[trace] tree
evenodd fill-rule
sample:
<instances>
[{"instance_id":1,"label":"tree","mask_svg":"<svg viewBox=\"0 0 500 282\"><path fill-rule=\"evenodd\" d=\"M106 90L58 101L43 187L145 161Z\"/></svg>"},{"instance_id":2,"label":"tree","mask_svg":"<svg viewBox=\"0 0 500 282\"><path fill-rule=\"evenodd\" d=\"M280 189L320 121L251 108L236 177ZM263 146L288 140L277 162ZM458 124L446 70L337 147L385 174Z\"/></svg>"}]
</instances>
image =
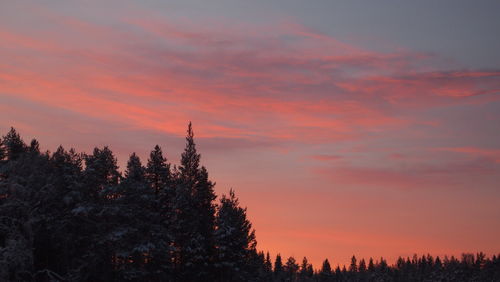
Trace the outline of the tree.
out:
<instances>
[{"instance_id":1,"label":"tree","mask_svg":"<svg viewBox=\"0 0 500 282\"><path fill-rule=\"evenodd\" d=\"M111 150L106 145L103 149L95 148L92 155L88 155L84 156L85 162L85 169L83 173L83 178L87 191L89 197L98 202L104 200L101 196L101 192L105 189L118 184L121 176L118 170L117 161Z\"/></svg>"},{"instance_id":2,"label":"tree","mask_svg":"<svg viewBox=\"0 0 500 282\"><path fill-rule=\"evenodd\" d=\"M166 161L168 160L163 156L162 150L157 144L153 150L150 154L147 164L146 171L146 177L150 184L156 195L161 195L167 188L168 190L171 180L170 164Z\"/></svg>"},{"instance_id":3,"label":"tree","mask_svg":"<svg viewBox=\"0 0 500 282\"><path fill-rule=\"evenodd\" d=\"M151 203L150 190L146 185L145 180L145 170L138 156L134 152L128 160L124 178L119 185L109 187L103 191L103 195L107 199L104 210L106 217L110 219L111 227L107 236L109 240L109 244L113 246L113 259L117 273L116 277L121 280L143 280L146 276L144 272L145 257L150 253L149 236L150 234L143 224L148 225L151 218L150 207ZM136 211L141 210L140 214Z\"/></svg>"},{"instance_id":4,"label":"tree","mask_svg":"<svg viewBox=\"0 0 500 282\"><path fill-rule=\"evenodd\" d=\"M359 266L359 272L365 272L367 270L366 263L364 258L363 257L360 261Z\"/></svg>"},{"instance_id":5,"label":"tree","mask_svg":"<svg viewBox=\"0 0 500 282\"><path fill-rule=\"evenodd\" d=\"M370 257L368 265L368 271L373 272L375 270L375 266L374 263L373 258Z\"/></svg>"},{"instance_id":6,"label":"tree","mask_svg":"<svg viewBox=\"0 0 500 282\"><path fill-rule=\"evenodd\" d=\"M354 273L356 273L358 270L357 265L357 261L355 256L353 255L351 259L351 263L349 267L349 272Z\"/></svg>"},{"instance_id":7,"label":"tree","mask_svg":"<svg viewBox=\"0 0 500 282\"><path fill-rule=\"evenodd\" d=\"M284 267L284 270L287 282L288 281L296 281L297 279L297 273L299 269L299 265L296 262L295 258L292 256L290 256L287 260L287 261Z\"/></svg>"},{"instance_id":8,"label":"tree","mask_svg":"<svg viewBox=\"0 0 500 282\"><path fill-rule=\"evenodd\" d=\"M111 238L108 237L113 227L113 216L110 210L110 204L117 196L116 191L121 175L118 171L117 161L111 150L107 146L102 149L95 148L92 155L84 155L85 169L82 174L83 191L82 196L82 200L72 212L81 220L82 255L83 261L82 265L79 269L79 276L84 278L81 280L100 281L107 281L115 279L113 269L113 251L110 242Z\"/></svg>"},{"instance_id":9,"label":"tree","mask_svg":"<svg viewBox=\"0 0 500 282\"><path fill-rule=\"evenodd\" d=\"M300 267L300 271L299 276L301 281L307 281L311 279L312 279L314 273L312 265L309 263L306 257L304 257L302 261L302 263Z\"/></svg>"},{"instance_id":10,"label":"tree","mask_svg":"<svg viewBox=\"0 0 500 282\"><path fill-rule=\"evenodd\" d=\"M15 129L11 128L2 141L5 147L7 158L7 162L2 163L0 174L0 281L30 281L42 267L48 271L39 258L42 251L38 242L43 232L45 223L51 219L43 212L47 194L51 189L51 178L49 172L49 155L29 154L26 146Z\"/></svg>"},{"instance_id":11,"label":"tree","mask_svg":"<svg viewBox=\"0 0 500 282\"><path fill-rule=\"evenodd\" d=\"M330 280L332 276L332 272L330 264L328 260L329 259L325 259L322 265L319 275L321 281L328 281Z\"/></svg>"},{"instance_id":12,"label":"tree","mask_svg":"<svg viewBox=\"0 0 500 282\"><path fill-rule=\"evenodd\" d=\"M269 254L269 252L267 252L264 258L263 264L262 267L262 274L259 280L260 281L272 281L273 277L273 265L271 261L271 257Z\"/></svg>"},{"instance_id":13,"label":"tree","mask_svg":"<svg viewBox=\"0 0 500 282\"><path fill-rule=\"evenodd\" d=\"M283 270L284 272L283 266L282 259L280 254L277 254L275 259L274 268L274 276L276 281L281 281L283 278Z\"/></svg>"},{"instance_id":14,"label":"tree","mask_svg":"<svg viewBox=\"0 0 500 282\"><path fill-rule=\"evenodd\" d=\"M229 198L224 194L220 200L220 204L217 211L215 238L217 249L217 264L221 272L220 281L246 281L250 280L252 274L249 268L252 254L256 252L256 241L254 232L251 224L246 215L246 208L241 208L232 188L229 193Z\"/></svg>"},{"instance_id":15,"label":"tree","mask_svg":"<svg viewBox=\"0 0 500 282\"><path fill-rule=\"evenodd\" d=\"M50 184L40 191L40 196L41 202L38 211L43 216L39 223L36 237L34 243L36 268L50 270L52 274L56 273L68 279L78 272L77 270L81 265L81 259L82 252L77 245L84 239L80 236L84 230L81 230L81 223L78 217L74 215L72 211L76 208L82 197L81 193L82 187L80 184L82 172L82 161L80 156L72 148L68 153L61 145L52 155L48 160L47 171L44 176ZM30 153L31 157L36 157L39 153L39 149L31 149L39 147L38 142L32 141L30 147Z\"/></svg>"},{"instance_id":16,"label":"tree","mask_svg":"<svg viewBox=\"0 0 500 282\"><path fill-rule=\"evenodd\" d=\"M215 275L214 271L215 249L215 240L214 236L215 228L215 216L216 208L214 201L216 197L213 188L215 184L208 179L208 173L204 166L200 168L200 154L197 152L194 140L194 135L191 123L189 123L186 139L186 146L182 154L179 172L175 185L174 210L176 211L173 216L174 242L176 249L176 264L179 274L189 278L194 281L211 279Z\"/></svg>"},{"instance_id":17,"label":"tree","mask_svg":"<svg viewBox=\"0 0 500 282\"><path fill-rule=\"evenodd\" d=\"M32 139L30 143L30 145L27 149L29 150L27 150L30 154L35 155L40 154L39 142L35 139Z\"/></svg>"},{"instance_id":18,"label":"tree","mask_svg":"<svg viewBox=\"0 0 500 282\"><path fill-rule=\"evenodd\" d=\"M22 153L26 152L27 148L27 146L26 145L17 132L12 126L10 130L3 138L2 142L4 146L6 153L7 160L14 160L18 158Z\"/></svg>"},{"instance_id":19,"label":"tree","mask_svg":"<svg viewBox=\"0 0 500 282\"><path fill-rule=\"evenodd\" d=\"M173 176L170 169L170 165L167 160L163 155L162 149L157 144L150 154L147 164L145 177L149 185L151 191L154 191L154 196L153 211L155 215L153 226L155 227L152 231L152 235L157 246L152 254L152 259L149 264L150 268L161 269L161 273L170 275L174 269L171 263L172 254L174 250L171 246L173 243L173 237L171 228L172 224L174 209L173 211L174 189Z\"/></svg>"},{"instance_id":20,"label":"tree","mask_svg":"<svg viewBox=\"0 0 500 282\"><path fill-rule=\"evenodd\" d=\"M272 264L269 252L267 252L266 255L265 261L264 265L265 263L265 268L266 272L272 273L271 272L273 271Z\"/></svg>"}]
</instances>

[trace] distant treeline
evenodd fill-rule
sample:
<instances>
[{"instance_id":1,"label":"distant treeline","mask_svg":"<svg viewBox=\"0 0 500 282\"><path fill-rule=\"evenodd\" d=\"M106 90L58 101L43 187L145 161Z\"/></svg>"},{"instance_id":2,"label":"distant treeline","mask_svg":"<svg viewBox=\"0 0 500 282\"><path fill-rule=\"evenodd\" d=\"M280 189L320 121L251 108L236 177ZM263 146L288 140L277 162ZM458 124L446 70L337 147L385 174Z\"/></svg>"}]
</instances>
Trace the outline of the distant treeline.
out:
<instances>
[{"instance_id":1,"label":"distant treeline","mask_svg":"<svg viewBox=\"0 0 500 282\"><path fill-rule=\"evenodd\" d=\"M196 151L191 124L189 124L185 148L179 166L173 166L168 162L159 146L154 147L144 167L136 153L131 155L123 175L118 169L116 158L108 147L94 149L92 154L77 153L74 149L66 150L61 146L54 152L41 152L36 139L26 144L13 128L0 139L0 281L233 281L500 281L500 259L497 255L490 258L481 253L476 255L464 254L461 259L426 256L400 259L393 265L388 265L385 260L357 260L353 257L351 266L333 269L327 259L317 271L305 259L299 264L292 256L285 261L278 254L272 262L269 254L257 251L254 231L233 190L216 201L213 183L209 178L206 168L200 165L200 154Z\"/></svg>"}]
</instances>

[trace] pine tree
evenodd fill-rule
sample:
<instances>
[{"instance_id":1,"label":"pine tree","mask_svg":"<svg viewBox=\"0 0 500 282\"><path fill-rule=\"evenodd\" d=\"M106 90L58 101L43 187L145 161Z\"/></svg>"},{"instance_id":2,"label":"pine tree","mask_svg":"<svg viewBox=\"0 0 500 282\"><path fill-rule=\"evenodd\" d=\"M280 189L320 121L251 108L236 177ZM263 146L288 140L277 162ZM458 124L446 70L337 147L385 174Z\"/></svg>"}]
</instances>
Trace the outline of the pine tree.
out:
<instances>
[{"instance_id":1,"label":"pine tree","mask_svg":"<svg viewBox=\"0 0 500 282\"><path fill-rule=\"evenodd\" d=\"M54 272L63 277L69 277L73 275L81 264L80 259L81 253L77 246L81 242L80 237L80 232L81 224L78 219L72 212L76 207L81 198L80 194L81 188L80 181L82 170L82 165L80 156L76 154L74 149L67 153L61 145L55 153L50 156L45 177L50 183L40 193L40 207L38 210L43 216L39 223L38 231L34 242L35 250L35 255L34 259L37 263L35 265L37 269L49 269L54 276ZM29 154L33 157L39 156L39 145L36 140L31 142L30 147Z\"/></svg>"},{"instance_id":2,"label":"pine tree","mask_svg":"<svg viewBox=\"0 0 500 282\"><path fill-rule=\"evenodd\" d=\"M277 254L275 259L274 266L274 276L276 281L282 281L283 279L284 270L283 267L282 259L280 254Z\"/></svg>"},{"instance_id":3,"label":"pine tree","mask_svg":"<svg viewBox=\"0 0 500 282\"><path fill-rule=\"evenodd\" d=\"M336 267L334 272L335 274L336 281L344 281L343 278L342 272L339 265L336 266L338 267Z\"/></svg>"},{"instance_id":4,"label":"pine tree","mask_svg":"<svg viewBox=\"0 0 500 282\"><path fill-rule=\"evenodd\" d=\"M197 152L194 140L194 135L191 123L189 123L186 140L186 146L181 158L178 177L175 185L174 210L176 211L173 216L174 242L176 249L176 265L179 275L186 277L190 280L197 281L211 279L214 277L215 244L214 234L215 230L215 212L216 207L214 201L216 197L213 189L214 185L208 178L208 171L203 167L200 168L200 156Z\"/></svg>"},{"instance_id":5,"label":"pine tree","mask_svg":"<svg viewBox=\"0 0 500 282\"><path fill-rule=\"evenodd\" d=\"M235 196L234 191L231 189L229 193L229 197L223 195L217 212L216 223L217 228L215 232L215 236L217 249L217 263L221 274L220 281L246 281L250 280L252 273L249 267L252 254L256 252L256 244L255 235L251 224L246 215L246 208L240 208L238 199Z\"/></svg>"},{"instance_id":6,"label":"pine tree","mask_svg":"<svg viewBox=\"0 0 500 282\"><path fill-rule=\"evenodd\" d=\"M85 155L85 169L82 175L82 181L84 186L82 195L83 199L73 211L75 215L79 216L82 223L82 235L87 241L82 242L82 252L85 262L79 270L79 274L84 280L99 281L107 281L115 279L113 269L113 251L110 242L111 238L108 237L113 227L113 216L109 209L111 203L117 196L116 191L121 175L118 171L117 161L111 150L107 146L102 149L95 148L92 155Z\"/></svg>"},{"instance_id":7,"label":"pine tree","mask_svg":"<svg viewBox=\"0 0 500 282\"><path fill-rule=\"evenodd\" d=\"M90 197L98 202L102 199L101 194L103 190L117 185L121 176L118 170L117 161L111 150L107 146L102 149L95 148L92 155L88 155L84 156L85 162L85 168L83 177L89 198Z\"/></svg>"},{"instance_id":8,"label":"pine tree","mask_svg":"<svg viewBox=\"0 0 500 282\"><path fill-rule=\"evenodd\" d=\"M32 139L28 148L28 152L31 154L35 155L40 154L39 142L35 139Z\"/></svg>"},{"instance_id":9,"label":"pine tree","mask_svg":"<svg viewBox=\"0 0 500 282\"><path fill-rule=\"evenodd\" d=\"M149 281L154 280L165 280L169 278L168 259L164 259L161 267L157 262L157 255L163 253L168 254L168 246L156 236L160 229L158 220L159 216L155 209L155 194L146 180L146 171L137 155L133 153L129 159L123 181L113 189L108 190L112 199L108 202L106 210L111 221L112 227L108 236L109 242L113 247L116 275L119 280ZM155 260L155 265L149 265Z\"/></svg>"},{"instance_id":10,"label":"pine tree","mask_svg":"<svg viewBox=\"0 0 500 282\"><path fill-rule=\"evenodd\" d=\"M367 269L365 260L366 259L362 258L359 263L358 271L358 279L361 281L366 281L367 279L366 273Z\"/></svg>"},{"instance_id":11,"label":"pine tree","mask_svg":"<svg viewBox=\"0 0 500 282\"><path fill-rule=\"evenodd\" d=\"M2 142L4 146L6 152L6 156L8 160L14 160L27 151L27 147L26 145L17 132L12 126L10 130L3 138Z\"/></svg>"},{"instance_id":12,"label":"pine tree","mask_svg":"<svg viewBox=\"0 0 500 282\"><path fill-rule=\"evenodd\" d=\"M367 270L366 263L364 258L363 257L360 261L359 266L359 272L365 272Z\"/></svg>"},{"instance_id":13,"label":"pine tree","mask_svg":"<svg viewBox=\"0 0 500 282\"><path fill-rule=\"evenodd\" d=\"M332 272L330 264L328 260L329 259L325 259L322 265L322 267L319 274L320 281L328 281L330 280L332 276Z\"/></svg>"},{"instance_id":14,"label":"pine tree","mask_svg":"<svg viewBox=\"0 0 500 282\"><path fill-rule=\"evenodd\" d=\"M273 271L272 264L269 252L267 252L266 255L265 261L264 265L265 263L265 268L266 272L272 273L271 272Z\"/></svg>"},{"instance_id":15,"label":"pine tree","mask_svg":"<svg viewBox=\"0 0 500 282\"><path fill-rule=\"evenodd\" d=\"M157 144L150 154L147 164L145 176L149 184L151 190L154 191L154 201L153 212L155 213L154 226L152 233L155 242L158 247L153 250L151 262L149 264L150 268L161 269L160 273L163 275L163 281L165 277L172 274L171 256L174 250L170 247L173 243L173 237L171 228L173 217L174 186L172 172L171 174L170 166L163 154L162 150Z\"/></svg>"},{"instance_id":16,"label":"pine tree","mask_svg":"<svg viewBox=\"0 0 500 282\"><path fill-rule=\"evenodd\" d=\"M157 144L153 150L150 154L147 165L146 170L146 177L150 184L156 195L159 195L167 189L168 189L171 181L170 165L167 160L163 155L162 150Z\"/></svg>"},{"instance_id":17,"label":"pine tree","mask_svg":"<svg viewBox=\"0 0 500 282\"><path fill-rule=\"evenodd\" d=\"M287 261L284 267L285 276L287 281L296 281L297 279L297 274L299 269L299 265L296 262L295 258L292 256L290 256L287 260Z\"/></svg>"},{"instance_id":18,"label":"pine tree","mask_svg":"<svg viewBox=\"0 0 500 282\"><path fill-rule=\"evenodd\" d=\"M375 267L374 263L373 258L370 257L368 266L368 270L369 272L373 272L375 271Z\"/></svg>"},{"instance_id":19,"label":"pine tree","mask_svg":"<svg viewBox=\"0 0 500 282\"><path fill-rule=\"evenodd\" d=\"M349 267L349 272L354 273L356 273L358 270L357 265L357 261L355 256L353 255L351 259L351 263Z\"/></svg>"},{"instance_id":20,"label":"pine tree","mask_svg":"<svg viewBox=\"0 0 500 282\"><path fill-rule=\"evenodd\" d=\"M308 261L306 257L304 257L302 261L302 263L300 267L300 274L299 272L300 280L303 281L307 281L311 279L312 279L314 273L313 272L313 268L311 264Z\"/></svg>"},{"instance_id":21,"label":"pine tree","mask_svg":"<svg viewBox=\"0 0 500 282\"><path fill-rule=\"evenodd\" d=\"M7 162L1 165L0 189L0 281L29 281L38 269L39 263L36 259L40 251L39 245L36 241L43 230L44 223L48 219L41 211L45 202L45 191L50 188L50 177L48 177L48 155L27 154L27 148L16 130L12 128L3 138L2 142L6 148Z\"/></svg>"}]
</instances>

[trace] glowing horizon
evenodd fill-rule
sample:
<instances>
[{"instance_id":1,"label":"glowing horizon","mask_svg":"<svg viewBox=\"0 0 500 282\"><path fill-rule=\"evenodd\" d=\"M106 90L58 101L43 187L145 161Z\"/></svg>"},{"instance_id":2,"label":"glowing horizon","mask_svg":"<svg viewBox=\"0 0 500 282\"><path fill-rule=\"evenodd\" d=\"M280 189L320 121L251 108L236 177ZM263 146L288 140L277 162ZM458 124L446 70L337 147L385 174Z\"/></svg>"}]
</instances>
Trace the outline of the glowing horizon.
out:
<instances>
[{"instance_id":1,"label":"glowing horizon","mask_svg":"<svg viewBox=\"0 0 500 282\"><path fill-rule=\"evenodd\" d=\"M466 26L489 46L470 45L468 29L439 39L435 34L459 17L463 3L446 13L448 7L434 7L433 13L443 14L441 19L434 20L436 32L424 25L407 32L373 23L373 37L363 34L355 23L338 20L339 28L306 13L298 3L282 8L257 3L242 7L220 2L204 10L198 10L199 3L168 5L149 0L143 3L109 1L102 5L91 1L79 5L19 2L3 6L0 12L0 129L3 135L13 125L26 140L35 136L45 149L53 151L60 145L89 153L94 146L110 145L122 167L130 153L136 151L144 162L155 144L162 146L170 162L177 163L182 150L187 122L193 121L197 145L219 196L233 187L242 204L246 206L257 235L258 249L287 257L293 255L299 262L304 255L317 267L327 257L333 266L347 264L351 256L379 259L382 255L391 263L399 256L418 254L449 255L482 251L490 255L500 252L499 200L500 160L500 59L494 47L500 47L499 40L491 39L494 28L489 25L485 4L469 11L475 20L482 14L485 19ZM373 13L406 27L408 23L373 6ZM320 11L334 8L322 3L310 8L324 17ZM358 11L344 2L338 13ZM407 16L416 7L405 7L399 16ZM428 37L418 44L411 37ZM245 11L261 19L239 15Z\"/></svg>"}]
</instances>

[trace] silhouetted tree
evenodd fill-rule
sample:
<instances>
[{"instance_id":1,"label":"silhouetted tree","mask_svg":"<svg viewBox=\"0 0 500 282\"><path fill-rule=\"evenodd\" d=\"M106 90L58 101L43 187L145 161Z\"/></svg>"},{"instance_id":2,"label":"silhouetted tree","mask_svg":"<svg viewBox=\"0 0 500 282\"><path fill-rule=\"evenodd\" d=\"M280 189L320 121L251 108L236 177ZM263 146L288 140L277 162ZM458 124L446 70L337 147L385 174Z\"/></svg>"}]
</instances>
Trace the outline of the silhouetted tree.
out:
<instances>
[{"instance_id":1,"label":"silhouetted tree","mask_svg":"<svg viewBox=\"0 0 500 282\"><path fill-rule=\"evenodd\" d=\"M283 281L284 277L284 271L283 266L282 259L280 254L277 254L274 265L274 276L276 281Z\"/></svg>"},{"instance_id":2,"label":"silhouetted tree","mask_svg":"<svg viewBox=\"0 0 500 282\"><path fill-rule=\"evenodd\" d=\"M215 249L215 241L214 237L215 225L215 211L216 207L214 201L216 197L213 188L214 184L208 179L208 173L205 167L200 167L200 156L197 152L194 140L194 135L191 123L189 123L186 139L186 146L182 154L178 177L176 184L174 204L174 209L176 212L174 220L174 240L177 252L176 259L177 269L181 275L195 281L213 279L214 271Z\"/></svg>"},{"instance_id":3,"label":"silhouetted tree","mask_svg":"<svg viewBox=\"0 0 500 282\"><path fill-rule=\"evenodd\" d=\"M321 281L328 281L332 279L332 270L329 262L328 259L325 259L322 265L322 267L319 273L320 282Z\"/></svg>"},{"instance_id":4,"label":"silhouetted tree","mask_svg":"<svg viewBox=\"0 0 500 282\"><path fill-rule=\"evenodd\" d=\"M171 261L174 249L171 247L174 239L171 228L173 224L173 215L174 213L173 204L175 193L173 182L173 177L170 169L170 165L164 156L161 147L156 145L150 154L145 171L145 177L152 191L154 191L154 200L151 207L154 218L153 223L154 228L151 231L152 239L156 247L152 250L151 259L148 264L148 267L157 273L158 281L164 281L173 274L173 266Z\"/></svg>"},{"instance_id":5,"label":"silhouetted tree","mask_svg":"<svg viewBox=\"0 0 500 282\"><path fill-rule=\"evenodd\" d=\"M297 275L299 270L299 266L296 262L295 258L292 256L290 256L284 266L285 277L286 281L296 281L298 277Z\"/></svg>"},{"instance_id":6,"label":"silhouetted tree","mask_svg":"<svg viewBox=\"0 0 500 282\"><path fill-rule=\"evenodd\" d=\"M22 154L27 151L27 147L26 145L17 132L12 126L10 130L3 138L2 142L4 146L6 152L6 156L8 160L14 160L21 156L21 154Z\"/></svg>"},{"instance_id":7,"label":"silhouetted tree","mask_svg":"<svg viewBox=\"0 0 500 282\"><path fill-rule=\"evenodd\" d=\"M82 238L88 242L83 242L82 255L82 265L80 269L80 276L82 280L95 281L111 281L115 279L113 268L113 247L108 236L111 231L113 220L113 215L107 212L112 201L118 196L115 192L121 176L118 170L117 161L111 150L107 146L102 149L95 148L92 155L84 155L85 165L82 178L84 188L83 199L73 211L77 215L81 217L82 223Z\"/></svg>"},{"instance_id":8,"label":"silhouetted tree","mask_svg":"<svg viewBox=\"0 0 500 282\"><path fill-rule=\"evenodd\" d=\"M310 281L312 278L314 274L313 268L311 264L308 261L306 257L304 257L302 261L302 263L300 267L299 278L300 276L300 281Z\"/></svg>"},{"instance_id":9,"label":"silhouetted tree","mask_svg":"<svg viewBox=\"0 0 500 282\"><path fill-rule=\"evenodd\" d=\"M246 281L251 280L252 276L251 261L253 255L256 254L256 244L255 235L251 224L246 215L246 208L241 208L232 188L228 197L224 194L221 198L219 207L217 211L216 224L217 228L215 232L215 240L217 248L217 263L220 273L220 281Z\"/></svg>"},{"instance_id":10,"label":"silhouetted tree","mask_svg":"<svg viewBox=\"0 0 500 282\"><path fill-rule=\"evenodd\" d=\"M172 178L170 170L170 165L167 160L163 155L162 150L157 144L151 152L147 163L146 172L146 177L155 193L158 196L163 193L170 194L167 196L172 196L173 191L165 191L167 190L171 190L171 187L168 186L171 185Z\"/></svg>"}]
</instances>

